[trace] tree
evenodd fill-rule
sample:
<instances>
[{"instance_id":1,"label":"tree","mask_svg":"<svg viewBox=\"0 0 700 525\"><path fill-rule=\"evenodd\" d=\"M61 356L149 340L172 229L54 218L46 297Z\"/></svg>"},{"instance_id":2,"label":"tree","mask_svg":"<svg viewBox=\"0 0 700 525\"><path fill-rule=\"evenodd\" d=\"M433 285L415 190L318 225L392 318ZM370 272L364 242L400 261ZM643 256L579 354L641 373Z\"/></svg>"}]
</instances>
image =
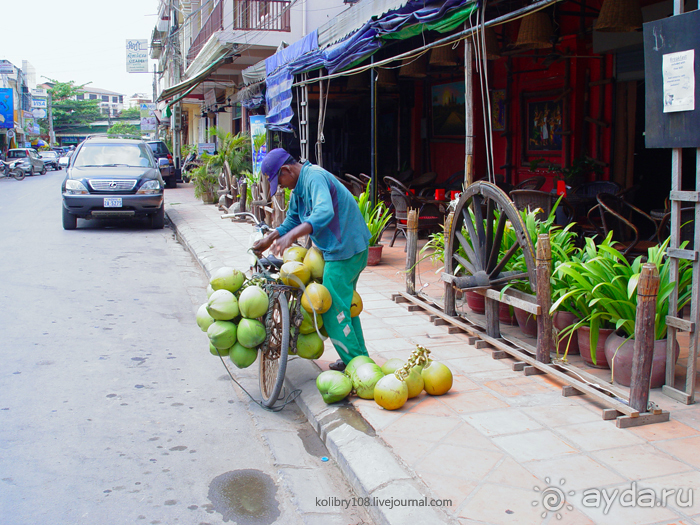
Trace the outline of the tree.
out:
<instances>
[{"instance_id":1,"label":"tree","mask_svg":"<svg viewBox=\"0 0 700 525\"><path fill-rule=\"evenodd\" d=\"M141 133L140 126L124 123L126 122L116 122L107 130L107 134L111 136L131 136L139 138L141 137Z\"/></svg>"},{"instance_id":2,"label":"tree","mask_svg":"<svg viewBox=\"0 0 700 525\"><path fill-rule=\"evenodd\" d=\"M52 97L52 106L54 129L61 129L69 131L72 127L83 126L102 118L98 100L77 100L76 96L83 93L83 89L87 84L76 86L74 81L64 82L60 82L50 79L54 86L49 90Z\"/></svg>"},{"instance_id":3,"label":"tree","mask_svg":"<svg viewBox=\"0 0 700 525\"><path fill-rule=\"evenodd\" d=\"M118 118L125 119L140 119L140 108L137 106L133 106L135 107L128 108L121 111Z\"/></svg>"}]
</instances>

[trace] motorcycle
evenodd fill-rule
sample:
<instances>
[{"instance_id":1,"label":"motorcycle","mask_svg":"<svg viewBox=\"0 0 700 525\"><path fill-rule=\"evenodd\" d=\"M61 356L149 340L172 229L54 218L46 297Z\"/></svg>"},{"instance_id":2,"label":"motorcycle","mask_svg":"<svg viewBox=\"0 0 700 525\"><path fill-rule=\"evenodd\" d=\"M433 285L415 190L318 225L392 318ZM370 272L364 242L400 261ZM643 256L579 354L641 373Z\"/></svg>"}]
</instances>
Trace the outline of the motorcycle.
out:
<instances>
[{"instance_id":1,"label":"motorcycle","mask_svg":"<svg viewBox=\"0 0 700 525\"><path fill-rule=\"evenodd\" d=\"M192 152L183 160L182 174L182 178L185 183L189 183L191 181L191 177L190 172L200 166L201 166L201 161L198 161L196 157L196 153Z\"/></svg>"},{"instance_id":2,"label":"motorcycle","mask_svg":"<svg viewBox=\"0 0 700 525\"><path fill-rule=\"evenodd\" d=\"M26 175L25 171L23 168L23 162L25 162L21 159L16 161L8 162L0 159L0 174L4 177L8 177L12 176L17 180L23 180ZM29 166L30 171L32 166Z\"/></svg>"}]
</instances>

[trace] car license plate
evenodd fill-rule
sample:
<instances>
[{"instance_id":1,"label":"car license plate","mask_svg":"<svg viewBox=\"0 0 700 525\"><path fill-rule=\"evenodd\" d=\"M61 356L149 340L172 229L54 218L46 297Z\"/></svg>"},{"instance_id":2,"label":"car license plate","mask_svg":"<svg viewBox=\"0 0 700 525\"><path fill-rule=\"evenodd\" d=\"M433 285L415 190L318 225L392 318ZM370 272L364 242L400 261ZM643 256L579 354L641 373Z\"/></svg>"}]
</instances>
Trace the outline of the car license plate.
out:
<instances>
[{"instance_id":1,"label":"car license plate","mask_svg":"<svg viewBox=\"0 0 700 525\"><path fill-rule=\"evenodd\" d=\"M104 198L104 207L107 208L111 208L122 207L122 198Z\"/></svg>"}]
</instances>

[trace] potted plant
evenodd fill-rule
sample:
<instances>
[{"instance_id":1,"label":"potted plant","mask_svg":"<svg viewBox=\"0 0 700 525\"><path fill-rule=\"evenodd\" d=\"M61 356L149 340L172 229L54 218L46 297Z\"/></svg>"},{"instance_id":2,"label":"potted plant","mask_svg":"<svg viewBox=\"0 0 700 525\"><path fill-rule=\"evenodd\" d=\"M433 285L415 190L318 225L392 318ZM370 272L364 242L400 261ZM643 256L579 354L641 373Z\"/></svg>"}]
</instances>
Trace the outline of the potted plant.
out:
<instances>
[{"instance_id":1,"label":"potted plant","mask_svg":"<svg viewBox=\"0 0 700 525\"><path fill-rule=\"evenodd\" d=\"M637 297L637 284L644 260L641 256L629 263L621 253L612 247L612 236L608 235L597 247L591 239L587 239L582 258L560 266L558 271L569 284L569 290L561 295L551 308L554 309L572 299L582 319L573 327L585 329L578 335L582 358L591 360L594 366L601 366L602 359L611 366L614 380L629 387L633 341L636 323ZM655 354L653 370L654 388L663 383L666 351L664 338L667 332L666 317L668 313L668 298L674 287L678 287L678 300L679 310L689 302L691 295L692 272L690 261L680 262L678 283L671 281L670 262L665 256L668 240L660 246L649 248L648 261L658 267L660 280L655 319ZM587 341L595 351L588 354L583 350ZM586 326L590 327L590 334L586 342Z\"/></svg>"},{"instance_id":2,"label":"potted plant","mask_svg":"<svg viewBox=\"0 0 700 525\"><path fill-rule=\"evenodd\" d=\"M218 187L218 175L211 169L209 167L208 163L206 162L209 156L206 152L202 154L202 159L205 163L191 171L191 177L194 187L194 193L196 198L200 198L204 201L202 202L212 204L215 200L216 190Z\"/></svg>"},{"instance_id":3,"label":"potted plant","mask_svg":"<svg viewBox=\"0 0 700 525\"><path fill-rule=\"evenodd\" d=\"M369 197L369 182L366 189L356 200L359 208L370 232L369 247L368 265L372 266L380 263L383 245L379 243L382 235L392 217L392 214L383 201L377 201L373 207Z\"/></svg>"}]
</instances>

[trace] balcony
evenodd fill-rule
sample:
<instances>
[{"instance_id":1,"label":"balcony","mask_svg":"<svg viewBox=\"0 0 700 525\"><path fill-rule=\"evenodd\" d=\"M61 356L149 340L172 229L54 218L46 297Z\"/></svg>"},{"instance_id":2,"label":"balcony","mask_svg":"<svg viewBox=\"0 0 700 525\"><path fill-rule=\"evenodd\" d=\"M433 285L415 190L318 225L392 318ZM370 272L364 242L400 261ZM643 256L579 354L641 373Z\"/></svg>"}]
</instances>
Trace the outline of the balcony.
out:
<instances>
[{"instance_id":1,"label":"balcony","mask_svg":"<svg viewBox=\"0 0 700 525\"><path fill-rule=\"evenodd\" d=\"M238 0L234 2L233 19L233 24L232 28L235 30L252 30L290 32L290 11L291 1L287 0Z\"/></svg>"},{"instance_id":2,"label":"balcony","mask_svg":"<svg viewBox=\"0 0 700 525\"><path fill-rule=\"evenodd\" d=\"M194 59L212 35L223 28L223 6L221 1L219 1L210 14L210 15L191 44L187 54L187 64L189 65Z\"/></svg>"},{"instance_id":3,"label":"balcony","mask_svg":"<svg viewBox=\"0 0 700 525\"><path fill-rule=\"evenodd\" d=\"M233 19L230 24L227 19L226 27L236 31L267 31L290 32L290 14L291 0L233 0ZM223 28L223 1L218 1L214 8L190 46L187 55L187 65L189 66L213 34Z\"/></svg>"}]
</instances>

